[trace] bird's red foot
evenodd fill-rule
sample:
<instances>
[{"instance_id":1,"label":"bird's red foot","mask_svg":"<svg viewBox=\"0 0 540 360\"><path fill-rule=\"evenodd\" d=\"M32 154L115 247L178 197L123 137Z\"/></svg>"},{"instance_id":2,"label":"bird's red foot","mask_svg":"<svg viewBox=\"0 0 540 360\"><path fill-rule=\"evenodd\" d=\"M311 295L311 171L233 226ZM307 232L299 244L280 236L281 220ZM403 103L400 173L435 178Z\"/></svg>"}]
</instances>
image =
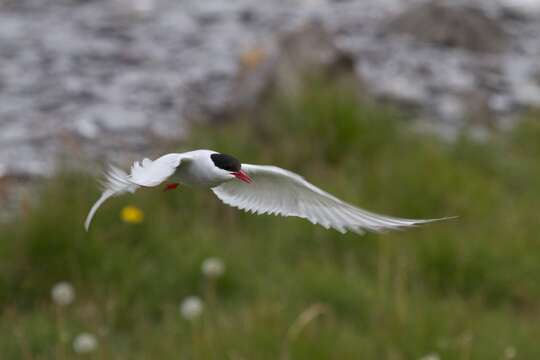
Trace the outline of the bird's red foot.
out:
<instances>
[{"instance_id":1,"label":"bird's red foot","mask_svg":"<svg viewBox=\"0 0 540 360\"><path fill-rule=\"evenodd\" d=\"M173 190L177 188L179 185L179 183L168 183L170 184L166 184L166 186L164 190L165 191Z\"/></svg>"}]
</instances>

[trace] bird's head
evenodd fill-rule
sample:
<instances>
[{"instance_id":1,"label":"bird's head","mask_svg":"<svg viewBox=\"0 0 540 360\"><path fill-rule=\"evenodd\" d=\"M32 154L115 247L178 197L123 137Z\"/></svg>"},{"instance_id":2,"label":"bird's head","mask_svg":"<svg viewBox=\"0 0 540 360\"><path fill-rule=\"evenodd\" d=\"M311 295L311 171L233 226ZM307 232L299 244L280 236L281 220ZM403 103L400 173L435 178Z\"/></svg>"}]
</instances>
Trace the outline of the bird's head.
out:
<instances>
[{"instance_id":1,"label":"bird's head","mask_svg":"<svg viewBox=\"0 0 540 360\"><path fill-rule=\"evenodd\" d=\"M235 178L247 183L251 183L253 181L250 177L246 172L242 170L242 165L239 160L230 155L219 153L215 153L210 156L212 161L216 167L228 173L233 178Z\"/></svg>"}]
</instances>

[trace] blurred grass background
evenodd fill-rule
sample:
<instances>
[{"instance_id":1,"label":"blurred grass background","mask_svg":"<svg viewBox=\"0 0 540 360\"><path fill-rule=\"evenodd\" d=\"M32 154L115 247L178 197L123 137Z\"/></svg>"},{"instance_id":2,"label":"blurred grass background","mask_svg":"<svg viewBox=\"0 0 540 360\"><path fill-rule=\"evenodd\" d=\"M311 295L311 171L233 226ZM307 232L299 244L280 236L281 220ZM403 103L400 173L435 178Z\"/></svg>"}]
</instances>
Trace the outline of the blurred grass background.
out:
<instances>
[{"instance_id":1,"label":"blurred grass background","mask_svg":"<svg viewBox=\"0 0 540 360\"><path fill-rule=\"evenodd\" d=\"M348 87L314 83L293 97L274 97L249 116L214 126L200 125L180 148L172 145L163 151L182 151L197 148L208 148L231 154L248 163L269 163L292 169L333 194L370 210L401 217L426 218L459 215L459 219L401 232L367 236L346 235L316 227L301 219L249 215L221 204L212 193L181 188L172 192L148 190L110 200L98 213L88 234L82 224L88 210L100 193L94 177L68 171L43 185L37 205L28 207L13 222L0 225L0 353L2 359L172 359L419 359L433 353L442 359L540 359L540 251L538 215L540 211L540 125L534 113L510 133L496 134L480 144L463 134L455 143L445 143L432 136L412 133L404 115L396 111L360 101ZM212 288L200 272L201 262L212 255L224 259L228 271ZM69 281L76 289L76 302L66 307L57 307L50 298L51 286L60 281ZM206 304L202 316L191 323L180 316L178 306L186 296L199 295ZM98 334L99 350L82 356L72 351L72 337L83 331ZM125 205L137 206L144 212L144 219L139 225L122 222L119 215Z\"/></svg>"}]
</instances>

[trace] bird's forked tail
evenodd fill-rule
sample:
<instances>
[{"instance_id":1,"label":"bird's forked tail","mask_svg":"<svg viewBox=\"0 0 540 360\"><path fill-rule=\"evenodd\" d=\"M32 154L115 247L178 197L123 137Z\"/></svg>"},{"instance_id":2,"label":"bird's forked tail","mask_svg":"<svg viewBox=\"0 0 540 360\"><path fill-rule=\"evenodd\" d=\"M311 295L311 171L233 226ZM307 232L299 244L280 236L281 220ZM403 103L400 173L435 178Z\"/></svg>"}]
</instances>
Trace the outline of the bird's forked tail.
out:
<instances>
[{"instance_id":1,"label":"bird's forked tail","mask_svg":"<svg viewBox=\"0 0 540 360\"><path fill-rule=\"evenodd\" d=\"M110 166L108 171L105 174L105 180L103 183L104 190L101 196L95 203L90 210L84 224L86 232L88 231L91 221L99 207L108 199L113 196L115 196L130 192L131 193L135 192L139 186L136 184L130 181L129 175L124 171L113 166Z\"/></svg>"}]
</instances>

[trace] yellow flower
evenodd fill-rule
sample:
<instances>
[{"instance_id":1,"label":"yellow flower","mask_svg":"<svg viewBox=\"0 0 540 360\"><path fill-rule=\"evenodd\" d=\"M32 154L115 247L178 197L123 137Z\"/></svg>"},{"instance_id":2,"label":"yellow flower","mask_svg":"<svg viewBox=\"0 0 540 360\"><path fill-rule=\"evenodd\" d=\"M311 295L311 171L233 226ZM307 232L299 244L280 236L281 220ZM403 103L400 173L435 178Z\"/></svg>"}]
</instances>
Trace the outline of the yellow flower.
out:
<instances>
[{"instance_id":1,"label":"yellow flower","mask_svg":"<svg viewBox=\"0 0 540 360\"><path fill-rule=\"evenodd\" d=\"M126 206L122 209L121 214L121 218L124 222L128 223L133 224L141 223L143 221L144 217L144 213L138 208L134 206Z\"/></svg>"}]
</instances>

